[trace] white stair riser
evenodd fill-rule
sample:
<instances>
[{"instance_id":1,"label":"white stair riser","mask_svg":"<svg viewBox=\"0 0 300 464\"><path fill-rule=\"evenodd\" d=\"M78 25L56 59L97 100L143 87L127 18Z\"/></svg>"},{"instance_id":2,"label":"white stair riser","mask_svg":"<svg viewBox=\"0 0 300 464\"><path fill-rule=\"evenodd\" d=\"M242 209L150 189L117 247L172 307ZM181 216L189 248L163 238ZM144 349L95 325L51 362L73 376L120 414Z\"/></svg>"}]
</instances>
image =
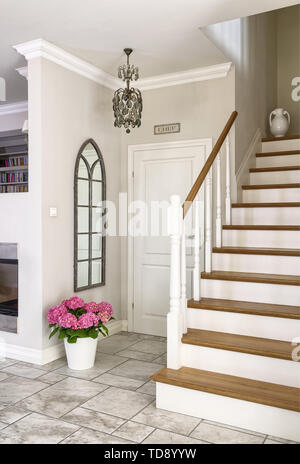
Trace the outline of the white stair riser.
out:
<instances>
[{"instance_id":1,"label":"white stair riser","mask_svg":"<svg viewBox=\"0 0 300 464\"><path fill-rule=\"evenodd\" d=\"M261 433L280 437L294 441L300 441L299 413L283 409L209 393L162 383L156 383L156 407L162 409L205 419L248 430L252 430Z\"/></svg>"},{"instance_id":2,"label":"white stair riser","mask_svg":"<svg viewBox=\"0 0 300 464\"><path fill-rule=\"evenodd\" d=\"M257 203L266 202L291 202L300 201L300 188L279 188L277 189L261 189L247 190L243 190L243 202L247 202L249 203L253 202Z\"/></svg>"},{"instance_id":3,"label":"white stair riser","mask_svg":"<svg viewBox=\"0 0 300 464\"><path fill-rule=\"evenodd\" d=\"M292 256L255 255L226 253L213 253L212 258L212 266L213 270L237 272L250 272L272 274L279 274L300 275L300 257Z\"/></svg>"},{"instance_id":4,"label":"white stair riser","mask_svg":"<svg viewBox=\"0 0 300 464\"><path fill-rule=\"evenodd\" d=\"M238 208L232 208L232 223L236 225L300 225L300 207L277 207L262 207L244 208L246 207Z\"/></svg>"},{"instance_id":5,"label":"white stair riser","mask_svg":"<svg viewBox=\"0 0 300 464\"><path fill-rule=\"evenodd\" d=\"M293 166L300 165L300 154L295 154L291 155L275 156L257 157L256 160L256 168L272 167L279 166Z\"/></svg>"},{"instance_id":6,"label":"white stair riser","mask_svg":"<svg viewBox=\"0 0 300 464\"><path fill-rule=\"evenodd\" d=\"M256 172L250 172L250 185L265 184L277 184L300 183L300 170L292 170L288 171L278 171Z\"/></svg>"},{"instance_id":7,"label":"white stair riser","mask_svg":"<svg viewBox=\"0 0 300 464\"><path fill-rule=\"evenodd\" d=\"M196 329L238 334L241 335L278 340L291 341L299 337L300 331L300 320L247 314L211 310L207 309L187 308L187 321L188 327Z\"/></svg>"},{"instance_id":8,"label":"white stair riser","mask_svg":"<svg viewBox=\"0 0 300 464\"><path fill-rule=\"evenodd\" d=\"M220 349L186 344L182 344L182 362L184 366L214 372L278 384L288 386L299 387L300 369L300 363L298 362L244 353Z\"/></svg>"},{"instance_id":9,"label":"white stair riser","mask_svg":"<svg viewBox=\"0 0 300 464\"><path fill-rule=\"evenodd\" d=\"M217 298L233 300L266 303L287 305L291 305L295 306L299 305L300 299L300 286L288 285L269 284L265 283L247 282L221 280L205 279L201 278L201 297L208 298Z\"/></svg>"},{"instance_id":10,"label":"white stair riser","mask_svg":"<svg viewBox=\"0 0 300 464\"><path fill-rule=\"evenodd\" d=\"M249 229L241 230L230 229L228 230L223 230L223 246L257 247L280 248L300 248L300 231L272 230L247 230Z\"/></svg>"},{"instance_id":11,"label":"white stair riser","mask_svg":"<svg viewBox=\"0 0 300 464\"><path fill-rule=\"evenodd\" d=\"M277 141L267 142L263 142L262 145L262 153L271 152L287 151L294 150L299 150L300 148L300 139L292 139L290 140Z\"/></svg>"}]
</instances>

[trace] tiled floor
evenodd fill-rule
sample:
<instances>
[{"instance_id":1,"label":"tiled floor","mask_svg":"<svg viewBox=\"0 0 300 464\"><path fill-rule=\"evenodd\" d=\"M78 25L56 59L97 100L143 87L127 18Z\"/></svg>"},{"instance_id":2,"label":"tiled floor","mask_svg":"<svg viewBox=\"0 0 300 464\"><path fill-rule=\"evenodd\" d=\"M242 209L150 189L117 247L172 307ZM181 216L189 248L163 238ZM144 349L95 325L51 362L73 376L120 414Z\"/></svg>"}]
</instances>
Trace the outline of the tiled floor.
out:
<instances>
[{"instance_id":1,"label":"tiled floor","mask_svg":"<svg viewBox=\"0 0 300 464\"><path fill-rule=\"evenodd\" d=\"M288 443L284 440L192 417L156 409L155 404L155 385L148 377L166 363L166 340L160 337L122 332L100 341L95 367L86 371L73 371L68 368L64 358L43 366L39 366L7 359L0 361L0 444L23 443L100 443L115 444L119 443L178 444L235 443L252 444L275 443L273 444Z\"/></svg>"}]
</instances>

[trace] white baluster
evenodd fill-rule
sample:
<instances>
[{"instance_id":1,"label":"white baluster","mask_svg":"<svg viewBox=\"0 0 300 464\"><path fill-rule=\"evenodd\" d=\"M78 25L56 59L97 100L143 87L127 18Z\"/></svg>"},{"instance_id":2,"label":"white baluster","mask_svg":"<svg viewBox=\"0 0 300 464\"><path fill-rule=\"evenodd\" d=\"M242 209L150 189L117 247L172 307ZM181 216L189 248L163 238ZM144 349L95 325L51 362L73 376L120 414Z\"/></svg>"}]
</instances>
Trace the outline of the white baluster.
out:
<instances>
[{"instance_id":1,"label":"white baluster","mask_svg":"<svg viewBox=\"0 0 300 464\"><path fill-rule=\"evenodd\" d=\"M193 281L193 298L196 302L200 300L200 287L201 283L200 278L201 280L200 269L200 202L197 198L194 205L195 216L194 217L194 258Z\"/></svg>"},{"instance_id":2,"label":"white baluster","mask_svg":"<svg viewBox=\"0 0 300 464\"><path fill-rule=\"evenodd\" d=\"M230 155L230 151L229 138L227 135L226 142L226 181L225 212L225 217L226 225L230 225L231 223L231 180Z\"/></svg>"},{"instance_id":3,"label":"white baluster","mask_svg":"<svg viewBox=\"0 0 300 464\"><path fill-rule=\"evenodd\" d=\"M173 195L170 200L171 204L168 211L168 229L171 240L170 263L170 311L167 316L167 367L174 369L179 369L181 366L181 348L182 326L181 286L180 272L181 272L180 256L181 252L180 248L181 242L183 217L181 204L179 196Z\"/></svg>"},{"instance_id":4,"label":"white baluster","mask_svg":"<svg viewBox=\"0 0 300 464\"><path fill-rule=\"evenodd\" d=\"M222 214L221 193L221 162L220 151L217 156L216 163L216 190L217 188L216 197L216 247L219 247L218 248L222 246Z\"/></svg>"},{"instance_id":5,"label":"white baluster","mask_svg":"<svg viewBox=\"0 0 300 464\"><path fill-rule=\"evenodd\" d=\"M183 333L187 333L187 317L186 310L187 306L186 283L186 245L185 226L185 222L183 219L182 225L182 229L181 252L181 297L182 319L182 324Z\"/></svg>"},{"instance_id":6,"label":"white baluster","mask_svg":"<svg viewBox=\"0 0 300 464\"><path fill-rule=\"evenodd\" d=\"M212 268L212 169L211 167L206 177L205 186L205 272L210 273Z\"/></svg>"}]
</instances>

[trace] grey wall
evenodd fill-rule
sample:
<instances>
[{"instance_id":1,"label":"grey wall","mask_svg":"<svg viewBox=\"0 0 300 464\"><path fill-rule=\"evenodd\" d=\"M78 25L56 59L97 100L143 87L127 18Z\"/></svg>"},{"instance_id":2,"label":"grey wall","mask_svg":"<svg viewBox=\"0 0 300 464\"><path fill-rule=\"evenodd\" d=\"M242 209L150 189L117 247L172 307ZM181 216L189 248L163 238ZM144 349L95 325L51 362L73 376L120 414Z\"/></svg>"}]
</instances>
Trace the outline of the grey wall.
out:
<instances>
[{"instance_id":1,"label":"grey wall","mask_svg":"<svg viewBox=\"0 0 300 464\"><path fill-rule=\"evenodd\" d=\"M296 6L279 10L276 12L277 26L277 50L278 54L277 71L278 80L277 97L277 106L285 108L290 113L291 119L289 134L300 134L300 102L295 102L291 97L291 93L292 89L291 84L292 79L297 76L300 78L300 4Z\"/></svg>"}]
</instances>

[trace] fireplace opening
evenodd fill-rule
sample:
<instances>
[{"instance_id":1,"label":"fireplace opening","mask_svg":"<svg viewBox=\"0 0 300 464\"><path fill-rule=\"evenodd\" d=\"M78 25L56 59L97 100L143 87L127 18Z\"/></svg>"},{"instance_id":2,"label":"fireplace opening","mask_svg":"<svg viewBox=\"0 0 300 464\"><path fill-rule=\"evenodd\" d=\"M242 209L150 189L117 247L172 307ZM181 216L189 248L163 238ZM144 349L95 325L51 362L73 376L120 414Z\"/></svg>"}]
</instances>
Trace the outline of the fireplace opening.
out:
<instances>
[{"instance_id":1,"label":"fireplace opening","mask_svg":"<svg viewBox=\"0 0 300 464\"><path fill-rule=\"evenodd\" d=\"M18 269L17 248L17 244L8 244L0 243L0 331L17 332L18 302Z\"/></svg>"}]
</instances>

